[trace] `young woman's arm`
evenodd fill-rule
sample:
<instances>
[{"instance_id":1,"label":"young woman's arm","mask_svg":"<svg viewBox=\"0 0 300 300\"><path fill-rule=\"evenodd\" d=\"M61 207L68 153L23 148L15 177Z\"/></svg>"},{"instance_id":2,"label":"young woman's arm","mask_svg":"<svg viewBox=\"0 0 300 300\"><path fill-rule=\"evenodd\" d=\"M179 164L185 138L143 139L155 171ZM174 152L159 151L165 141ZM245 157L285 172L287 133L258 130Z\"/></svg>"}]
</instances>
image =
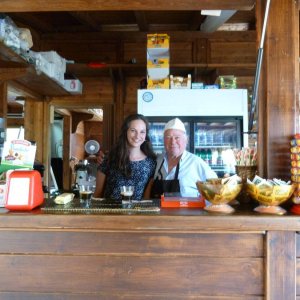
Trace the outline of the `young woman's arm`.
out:
<instances>
[{"instance_id":1,"label":"young woman's arm","mask_svg":"<svg viewBox=\"0 0 300 300\"><path fill-rule=\"evenodd\" d=\"M100 198L103 197L104 189L105 184L106 176L105 174L98 170L97 172L96 181L96 188L93 196L96 198Z\"/></svg>"},{"instance_id":2,"label":"young woman's arm","mask_svg":"<svg viewBox=\"0 0 300 300\"><path fill-rule=\"evenodd\" d=\"M151 191L153 183L153 178L151 178L148 183L144 191L143 198L144 199L151 199L150 194L151 196Z\"/></svg>"}]
</instances>

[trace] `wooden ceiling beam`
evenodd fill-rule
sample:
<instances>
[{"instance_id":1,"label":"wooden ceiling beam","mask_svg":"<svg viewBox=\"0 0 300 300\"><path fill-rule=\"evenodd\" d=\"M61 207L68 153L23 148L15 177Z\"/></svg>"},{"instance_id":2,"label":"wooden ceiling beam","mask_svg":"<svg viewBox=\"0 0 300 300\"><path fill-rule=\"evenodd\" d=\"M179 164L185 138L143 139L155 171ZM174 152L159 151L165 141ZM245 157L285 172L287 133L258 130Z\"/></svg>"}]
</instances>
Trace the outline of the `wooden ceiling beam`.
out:
<instances>
[{"instance_id":1,"label":"wooden ceiling beam","mask_svg":"<svg viewBox=\"0 0 300 300\"><path fill-rule=\"evenodd\" d=\"M145 32L147 32L149 30L149 26L147 22L146 17L144 12L136 11L134 12L137 23L140 31Z\"/></svg>"},{"instance_id":2,"label":"wooden ceiling beam","mask_svg":"<svg viewBox=\"0 0 300 300\"><path fill-rule=\"evenodd\" d=\"M64 33L42 34L41 37L42 40L55 41L55 40L60 41L88 40L89 41L95 40L112 41L116 40L117 41L123 40L124 41L138 41L136 42L146 41L146 32L133 32L129 34L126 32L99 32L93 33L89 32L83 33L76 32L78 33ZM174 32L166 31L163 32L172 36L172 41L187 41L195 39L204 38L208 38L216 40L220 39L221 40L239 41L243 38L243 41L256 41L256 30L251 30L253 31L235 32L217 31L210 34L198 31L172 31Z\"/></svg>"},{"instance_id":3,"label":"wooden ceiling beam","mask_svg":"<svg viewBox=\"0 0 300 300\"><path fill-rule=\"evenodd\" d=\"M219 1L205 0L198 1L192 0L171 0L167 1L155 0L145 0L141 1L123 0L116 1L110 0L76 0L78 1L70 0L54 0L48 1L46 5L44 0L34 0L36 1L28 0L1 0L0 12L16 12L61 11L111 11L132 10L136 11L141 10L147 10L151 11L160 10L172 10L176 11L183 10L187 11L192 10L204 10L202 9L211 10L250 10L254 7L256 0L217 0Z\"/></svg>"},{"instance_id":4,"label":"wooden ceiling beam","mask_svg":"<svg viewBox=\"0 0 300 300\"><path fill-rule=\"evenodd\" d=\"M199 30L202 23L206 16L201 15L201 11L195 11L193 14L193 16L189 25L189 30L195 31Z\"/></svg>"},{"instance_id":5,"label":"wooden ceiling beam","mask_svg":"<svg viewBox=\"0 0 300 300\"><path fill-rule=\"evenodd\" d=\"M98 25L96 21L92 18L88 12L84 12L72 11L74 12L69 12L69 14L82 24L85 25L86 25L90 28L97 31L101 31L102 30L101 26Z\"/></svg>"},{"instance_id":6,"label":"wooden ceiling beam","mask_svg":"<svg viewBox=\"0 0 300 300\"><path fill-rule=\"evenodd\" d=\"M214 16L207 16L205 20L201 25L201 31L205 32L210 33L215 31L228 20L236 13L236 10L224 10L220 13L222 14L218 17Z\"/></svg>"},{"instance_id":7,"label":"wooden ceiling beam","mask_svg":"<svg viewBox=\"0 0 300 300\"><path fill-rule=\"evenodd\" d=\"M35 28L36 31L48 32L50 31L51 32L55 31L55 28L48 22L39 17L35 14L32 13L32 14L26 16L26 17L22 14L21 14L14 13L9 16L14 20L15 23L20 24L27 24L23 26L29 26ZM1 7L0 9L1 11ZM29 19L29 23L28 21Z\"/></svg>"}]
</instances>

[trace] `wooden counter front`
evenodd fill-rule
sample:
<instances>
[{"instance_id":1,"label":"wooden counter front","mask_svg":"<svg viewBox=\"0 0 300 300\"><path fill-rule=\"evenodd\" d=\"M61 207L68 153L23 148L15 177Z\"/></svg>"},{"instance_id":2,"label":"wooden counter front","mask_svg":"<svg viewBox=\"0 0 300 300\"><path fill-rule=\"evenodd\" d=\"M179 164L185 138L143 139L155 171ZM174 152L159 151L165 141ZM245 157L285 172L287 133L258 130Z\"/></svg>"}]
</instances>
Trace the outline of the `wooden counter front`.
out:
<instances>
[{"instance_id":1,"label":"wooden counter front","mask_svg":"<svg viewBox=\"0 0 300 300\"><path fill-rule=\"evenodd\" d=\"M265 216L252 213L242 212L231 215L212 215L198 209L162 209L160 213L143 215L88 214L47 214L38 209L31 212L8 212L3 208L0 212L0 271L0 299L205 299L224 300L241 299L245 300L272 299L284 300L296 299L296 286L299 295L299 284L296 275L299 271L299 240L300 216Z\"/></svg>"}]
</instances>

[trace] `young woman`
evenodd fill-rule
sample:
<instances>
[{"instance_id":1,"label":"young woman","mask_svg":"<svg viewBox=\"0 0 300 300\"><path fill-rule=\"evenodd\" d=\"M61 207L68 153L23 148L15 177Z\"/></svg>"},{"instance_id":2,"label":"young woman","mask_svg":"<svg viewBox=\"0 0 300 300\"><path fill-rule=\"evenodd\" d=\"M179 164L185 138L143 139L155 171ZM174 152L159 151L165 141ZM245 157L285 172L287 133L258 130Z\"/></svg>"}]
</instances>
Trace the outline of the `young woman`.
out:
<instances>
[{"instance_id":1,"label":"young woman","mask_svg":"<svg viewBox=\"0 0 300 300\"><path fill-rule=\"evenodd\" d=\"M121 199L120 187L129 185L134 186L134 193L132 199L137 200L150 197L150 189L149 182L153 177L156 165L156 156L152 149L152 147L148 133L149 133L149 126L148 122L144 116L139 114L135 114L129 116L125 119L121 128L121 132L116 143L113 148L98 167L96 186L94 197L103 197L113 199Z\"/></svg>"}]
</instances>

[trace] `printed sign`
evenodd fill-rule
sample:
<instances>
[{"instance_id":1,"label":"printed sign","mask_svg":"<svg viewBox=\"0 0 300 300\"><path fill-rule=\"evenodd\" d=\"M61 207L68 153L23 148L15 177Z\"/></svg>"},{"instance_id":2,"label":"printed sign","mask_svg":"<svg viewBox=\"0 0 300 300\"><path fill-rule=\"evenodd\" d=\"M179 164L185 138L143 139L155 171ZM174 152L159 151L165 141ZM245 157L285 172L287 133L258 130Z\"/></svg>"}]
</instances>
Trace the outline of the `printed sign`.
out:
<instances>
[{"instance_id":1,"label":"printed sign","mask_svg":"<svg viewBox=\"0 0 300 300\"><path fill-rule=\"evenodd\" d=\"M4 172L8 170L21 169L32 169L34 162L36 150L36 146L31 144L28 140L13 140L10 142L5 142L2 154L0 169L0 172Z\"/></svg>"}]
</instances>

